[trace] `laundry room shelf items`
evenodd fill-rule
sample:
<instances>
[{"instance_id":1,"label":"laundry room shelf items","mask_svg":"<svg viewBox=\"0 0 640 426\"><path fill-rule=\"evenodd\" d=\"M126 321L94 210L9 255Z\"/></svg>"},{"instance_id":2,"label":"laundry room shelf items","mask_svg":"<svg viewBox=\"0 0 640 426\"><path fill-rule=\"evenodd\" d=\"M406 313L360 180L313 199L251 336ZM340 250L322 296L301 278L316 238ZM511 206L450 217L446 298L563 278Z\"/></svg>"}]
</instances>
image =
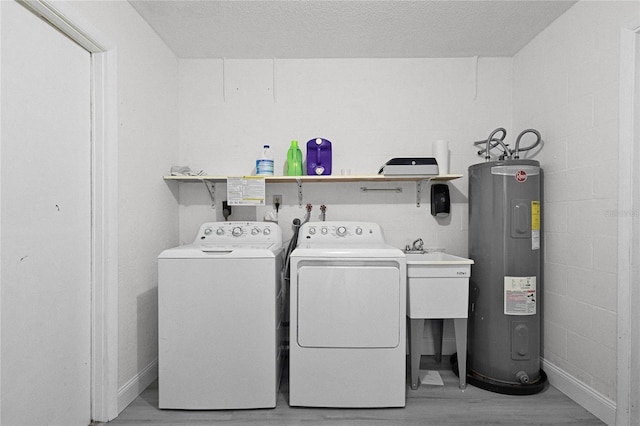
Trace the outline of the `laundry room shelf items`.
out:
<instances>
[{"instance_id":1,"label":"laundry room shelf items","mask_svg":"<svg viewBox=\"0 0 640 426\"><path fill-rule=\"evenodd\" d=\"M416 182L416 206L420 208L420 201L424 185L430 181L439 182L454 180L462 177L461 173L441 175L427 176L423 175L417 176L395 176L373 175L351 175L347 176L341 175L301 176L264 176L265 183L269 184L290 183L296 183L298 186L298 191L299 205L302 205L302 183L326 183L349 182ZM212 206L215 206L215 183L226 183L228 176L164 176L164 181L169 181L189 183L204 183L212 199Z\"/></svg>"},{"instance_id":2,"label":"laundry room shelf items","mask_svg":"<svg viewBox=\"0 0 640 426\"><path fill-rule=\"evenodd\" d=\"M430 180L433 181L447 181L461 178L462 174L446 174L448 175L420 176L394 176L372 175L351 175L347 176L339 175L309 176L264 176L266 183L295 183L298 181L313 183L324 182L328 183L335 182L350 182L373 181L381 182L416 181ZM226 182L228 176L211 176L206 175L202 176L163 176L166 181L191 182L200 182L204 181L221 182Z\"/></svg>"}]
</instances>

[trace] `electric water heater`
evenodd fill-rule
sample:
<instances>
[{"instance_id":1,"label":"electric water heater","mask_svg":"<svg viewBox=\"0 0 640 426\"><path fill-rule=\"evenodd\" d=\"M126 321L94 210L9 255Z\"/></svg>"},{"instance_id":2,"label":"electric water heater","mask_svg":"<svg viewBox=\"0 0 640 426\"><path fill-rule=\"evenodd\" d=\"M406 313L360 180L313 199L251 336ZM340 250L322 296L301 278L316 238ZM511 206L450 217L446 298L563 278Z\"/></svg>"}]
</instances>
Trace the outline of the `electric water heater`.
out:
<instances>
[{"instance_id":1,"label":"electric water heater","mask_svg":"<svg viewBox=\"0 0 640 426\"><path fill-rule=\"evenodd\" d=\"M469 257L474 260L470 280L467 382L478 387L500 393L520 395L536 393L543 389L547 377L541 369L540 353L541 341L541 300L542 296L541 255L542 242L541 215L542 170L536 160L508 159L477 164L469 167Z\"/></svg>"}]
</instances>

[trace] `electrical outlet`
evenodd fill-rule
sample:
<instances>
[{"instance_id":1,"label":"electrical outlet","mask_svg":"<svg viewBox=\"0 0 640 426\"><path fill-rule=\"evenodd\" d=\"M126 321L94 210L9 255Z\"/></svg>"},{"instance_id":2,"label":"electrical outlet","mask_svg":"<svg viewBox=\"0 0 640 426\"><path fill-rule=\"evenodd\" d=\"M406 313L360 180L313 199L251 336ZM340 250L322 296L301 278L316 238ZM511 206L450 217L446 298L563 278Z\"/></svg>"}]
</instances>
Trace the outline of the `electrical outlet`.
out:
<instances>
[{"instance_id":1,"label":"electrical outlet","mask_svg":"<svg viewBox=\"0 0 640 426\"><path fill-rule=\"evenodd\" d=\"M227 201L223 201L222 204L223 211L223 215L226 221L229 215L230 216L232 213L232 207L228 205L228 203Z\"/></svg>"},{"instance_id":2,"label":"electrical outlet","mask_svg":"<svg viewBox=\"0 0 640 426\"><path fill-rule=\"evenodd\" d=\"M282 205L282 195L273 195L273 202L274 208L277 204L278 206L278 207Z\"/></svg>"}]
</instances>

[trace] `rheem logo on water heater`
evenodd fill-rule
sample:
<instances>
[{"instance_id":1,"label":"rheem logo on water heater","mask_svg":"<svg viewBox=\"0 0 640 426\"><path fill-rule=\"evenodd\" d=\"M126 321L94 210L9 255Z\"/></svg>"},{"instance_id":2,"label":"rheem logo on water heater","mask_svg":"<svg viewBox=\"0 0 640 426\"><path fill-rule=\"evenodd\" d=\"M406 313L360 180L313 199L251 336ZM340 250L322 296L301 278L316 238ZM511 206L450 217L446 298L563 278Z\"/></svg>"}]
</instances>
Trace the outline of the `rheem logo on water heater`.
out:
<instances>
[{"instance_id":1,"label":"rheem logo on water heater","mask_svg":"<svg viewBox=\"0 0 640 426\"><path fill-rule=\"evenodd\" d=\"M527 179L527 174L525 170L518 170L515 175L515 179L519 182L525 182Z\"/></svg>"}]
</instances>

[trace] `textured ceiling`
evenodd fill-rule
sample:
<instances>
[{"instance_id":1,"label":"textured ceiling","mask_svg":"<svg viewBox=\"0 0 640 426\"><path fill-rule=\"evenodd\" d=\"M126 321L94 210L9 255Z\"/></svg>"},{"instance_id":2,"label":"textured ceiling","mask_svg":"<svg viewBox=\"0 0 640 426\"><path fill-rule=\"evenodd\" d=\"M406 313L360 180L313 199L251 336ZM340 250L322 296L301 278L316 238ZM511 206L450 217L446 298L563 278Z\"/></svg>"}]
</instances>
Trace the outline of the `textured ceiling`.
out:
<instances>
[{"instance_id":1,"label":"textured ceiling","mask_svg":"<svg viewBox=\"0 0 640 426\"><path fill-rule=\"evenodd\" d=\"M464 1L451 0L381 1L341 1L293 0L283 1L151 0L139 1L129 0L133 6L174 52L180 58L376 58L512 56L548 25L573 5L575 1L514 0L506 1L486 0Z\"/></svg>"}]
</instances>

